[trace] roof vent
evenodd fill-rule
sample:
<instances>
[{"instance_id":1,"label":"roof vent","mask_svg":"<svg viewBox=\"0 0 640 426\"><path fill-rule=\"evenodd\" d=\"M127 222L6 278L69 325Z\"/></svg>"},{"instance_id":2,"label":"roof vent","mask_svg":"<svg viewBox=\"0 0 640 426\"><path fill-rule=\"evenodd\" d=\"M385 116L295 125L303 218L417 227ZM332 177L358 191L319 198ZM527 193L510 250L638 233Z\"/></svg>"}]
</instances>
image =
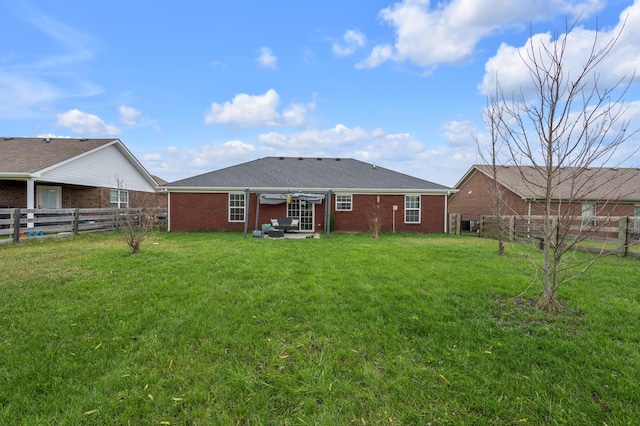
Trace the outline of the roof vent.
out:
<instances>
[{"instance_id":1,"label":"roof vent","mask_svg":"<svg viewBox=\"0 0 640 426\"><path fill-rule=\"evenodd\" d=\"M298 160L303 160L303 157L298 157Z\"/></svg>"},{"instance_id":2,"label":"roof vent","mask_svg":"<svg viewBox=\"0 0 640 426\"><path fill-rule=\"evenodd\" d=\"M279 160L284 160L284 157L280 156L282 157L279 157Z\"/></svg>"},{"instance_id":3,"label":"roof vent","mask_svg":"<svg viewBox=\"0 0 640 426\"><path fill-rule=\"evenodd\" d=\"M82 138L78 140L82 141L87 141L90 139L86 138Z\"/></svg>"},{"instance_id":4,"label":"roof vent","mask_svg":"<svg viewBox=\"0 0 640 426\"><path fill-rule=\"evenodd\" d=\"M317 160L318 161L322 161L322 158L318 157Z\"/></svg>"},{"instance_id":5,"label":"roof vent","mask_svg":"<svg viewBox=\"0 0 640 426\"><path fill-rule=\"evenodd\" d=\"M339 158L334 159L337 161L341 161L341 159Z\"/></svg>"}]
</instances>

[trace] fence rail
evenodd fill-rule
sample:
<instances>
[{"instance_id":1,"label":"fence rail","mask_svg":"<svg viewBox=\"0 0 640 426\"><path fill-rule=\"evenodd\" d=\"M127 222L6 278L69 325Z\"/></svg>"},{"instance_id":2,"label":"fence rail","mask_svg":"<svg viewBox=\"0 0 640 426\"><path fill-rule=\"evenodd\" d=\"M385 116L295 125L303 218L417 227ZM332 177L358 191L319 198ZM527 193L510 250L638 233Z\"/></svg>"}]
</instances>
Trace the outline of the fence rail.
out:
<instances>
[{"instance_id":1,"label":"fence rail","mask_svg":"<svg viewBox=\"0 0 640 426\"><path fill-rule=\"evenodd\" d=\"M629 253L628 249L632 245L640 243L640 217L581 216L565 219L557 217L552 218L551 229L557 230L562 229L561 233L566 239L573 240L578 239L586 241L594 241L604 243L615 243L617 252L622 257ZM449 223L449 233L459 235L464 232L474 232L480 237L496 238L501 231L504 237L510 241L529 241L538 242L544 239L544 216L517 216L463 215L451 213ZM553 239L556 244L562 236L555 232Z\"/></svg>"},{"instance_id":2,"label":"fence rail","mask_svg":"<svg viewBox=\"0 0 640 426\"><path fill-rule=\"evenodd\" d=\"M73 209L34 209L12 208L0 208L0 243L16 243L28 238L42 238L60 236L76 235L80 233L117 231L125 224L135 226L135 219L147 215L152 215L159 226L166 223L167 209L157 208L152 209L146 208L95 208Z\"/></svg>"}]
</instances>

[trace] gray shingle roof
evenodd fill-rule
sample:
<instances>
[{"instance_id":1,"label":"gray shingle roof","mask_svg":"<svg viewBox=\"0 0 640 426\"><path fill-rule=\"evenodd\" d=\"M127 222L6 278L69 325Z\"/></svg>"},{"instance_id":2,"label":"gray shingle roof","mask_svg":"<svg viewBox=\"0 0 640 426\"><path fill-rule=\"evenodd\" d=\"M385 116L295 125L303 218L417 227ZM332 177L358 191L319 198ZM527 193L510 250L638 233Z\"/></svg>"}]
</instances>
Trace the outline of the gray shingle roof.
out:
<instances>
[{"instance_id":1,"label":"gray shingle roof","mask_svg":"<svg viewBox=\"0 0 640 426\"><path fill-rule=\"evenodd\" d=\"M291 190L334 190L338 189L391 190L424 190L445 191L451 188L357 160L341 158L279 157L266 157L252 161L177 181L166 185L169 189L192 188L212 189L221 188Z\"/></svg>"},{"instance_id":2,"label":"gray shingle roof","mask_svg":"<svg viewBox=\"0 0 640 426\"><path fill-rule=\"evenodd\" d=\"M41 138L0 138L0 173L33 173L77 156L114 141L114 139L82 139L60 138Z\"/></svg>"}]
</instances>

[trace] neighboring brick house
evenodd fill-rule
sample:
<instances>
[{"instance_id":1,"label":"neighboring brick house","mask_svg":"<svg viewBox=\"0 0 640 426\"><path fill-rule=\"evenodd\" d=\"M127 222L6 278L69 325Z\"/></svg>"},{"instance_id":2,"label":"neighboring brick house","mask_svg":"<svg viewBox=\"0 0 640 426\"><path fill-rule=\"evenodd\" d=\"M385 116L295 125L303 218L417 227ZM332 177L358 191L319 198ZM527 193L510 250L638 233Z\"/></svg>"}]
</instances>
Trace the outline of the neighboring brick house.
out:
<instances>
[{"instance_id":1,"label":"neighboring brick house","mask_svg":"<svg viewBox=\"0 0 640 426\"><path fill-rule=\"evenodd\" d=\"M119 139L26 138L0 137L0 207L31 208L99 208L115 206L122 207L167 207L167 194L159 194L156 190L159 184L144 168Z\"/></svg>"},{"instance_id":2,"label":"neighboring brick house","mask_svg":"<svg viewBox=\"0 0 640 426\"><path fill-rule=\"evenodd\" d=\"M640 216L640 170L635 168L594 168L583 170L566 168L561 170L557 185L553 186L552 208L556 211L566 212L574 216ZM543 214L545 203L545 181L533 167L525 166L498 166L496 174L501 196L501 215L531 216ZM449 198L449 212L461 215L464 221L473 223L482 215L494 215L494 196L493 173L490 165L474 165L454 187L458 191ZM570 198L572 203L566 204Z\"/></svg>"},{"instance_id":3,"label":"neighboring brick house","mask_svg":"<svg viewBox=\"0 0 640 426\"><path fill-rule=\"evenodd\" d=\"M447 198L453 189L357 160L342 158L267 157L163 185L169 194L169 231L206 230L228 231L259 228L259 224L269 223L271 218L284 217L299 218L299 231L314 232L328 231L329 222L333 220L337 232L365 232L369 230L369 220L374 213L382 222L381 231L432 233L446 233L447 209Z\"/></svg>"}]
</instances>

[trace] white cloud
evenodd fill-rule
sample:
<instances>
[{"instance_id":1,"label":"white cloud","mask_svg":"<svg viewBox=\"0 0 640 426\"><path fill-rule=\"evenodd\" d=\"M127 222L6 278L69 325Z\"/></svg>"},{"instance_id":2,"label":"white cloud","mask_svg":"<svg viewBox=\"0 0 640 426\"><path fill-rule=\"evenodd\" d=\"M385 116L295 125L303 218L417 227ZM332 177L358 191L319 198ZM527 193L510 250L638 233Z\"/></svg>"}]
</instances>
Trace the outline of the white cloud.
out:
<instances>
[{"instance_id":1,"label":"white cloud","mask_svg":"<svg viewBox=\"0 0 640 426\"><path fill-rule=\"evenodd\" d=\"M197 146L185 147L170 146L162 153L148 153L142 155L142 162L148 171L169 181L173 181L228 166L254 159L256 148L252 145L239 140L232 140L221 144L210 143Z\"/></svg>"},{"instance_id":2,"label":"white cloud","mask_svg":"<svg viewBox=\"0 0 640 426\"><path fill-rule=\"evenodd\" d=\"M99 135L106 136L116 136L122 133L120 131L116 126L107 124L96 115L91 114L74 109L73 109L63 113L57 114L57 125L69 128L71 130L77 134L84 135L90 135L95 136Z\"/></svg>"},{"instance_id":3,"label":"white cloud","mask_svg":"<svg viewBox=\"0 0 640 426\"><path fill-rule=\"evenodd\" d=\"M407 133L395 133L387 134L382 128L366 129L359 127L348 127L342 124L327 129L308 129L291 133L272 132L260 134L256 143L238 140L187 147L179 147L171 146L159 155L152 153L141 157L144 165L151 173L169 181L173 181L268 156L289 156L354 158L451 187L467 170L475 160L475 151L472 140L468 145L453 145L439 142L436 134L427 145L414 135ZM460 121L460 127L464 127L466 122Z\"/></svg>"},{"instance_id":4,"label":"white cloud","mask_svg":"<svg viewBox=\"0 0 640 426\"><path fill-rule=\"evenodd\" d=\"M379 45L374 47L370 55L364 60L360 62L356 66L356 68L361 69L374 68L380 65L388 60L393 58L393 47L389 45Z\"/></svg>"},{"instance_id":5,"label":"white cloud","mask_svg":"<svg viewBox=\"0 0 640 426\"><path fill-rule=\"evenodd\" d=\"M141 112L130 106L123 105L118 108L120 113L120 120L123 124L128 125L133 125L137 124L140 117L141 116Z\"/></svg>"},{"instance_id":6,"label":"white cloud","mask_svg":"<svg viewBox=\"0 0 640 426\"><path fill-rule=\"evenodd\" d=\"M270 89L263 95L259 95L237 94L230 103L229 100L222 105L214 102L205 117L205 124L234 124L244 126L270 125L275 125L279 116L276 110L280 102L278 93L274 89Z\"/></svg>"},{"instance_id":7,"label":"white cloud","mask_svg":"<svg viewBox=\"0 0 640 426\"><path fill-rule=\"evenodd\" d=\"M142 155L142 161L157 161L162 160L162 158L161 154L157 153L147 153Z\"/></svg>"},{"instance_id":8,"label":"white cloud","mask_svg":"<svg viewBox=\"0 0 640 426\"><path fill-rule=\"evenodd\" d=\"M506 26L525 25L532 21L548 19L558 15L568 15L586 17L604 7L604 0L584 0L579 2L568 0L452 0L448 2L439 2L433 6L431 0L404 0L382 10L379 14L381 21L391 26L395 32L395 43L393 47L385 44L375 46L367 59L359 64L359 68L369 68L378 66L387 60L402 62L407 61L421 67L432 67L445 63L458 63L467 59L471 56L477 44L481 39Z\"/></svg>"},{"instance_id":9,"label":"white cloud","mask_svg":"<svg viewBox=\"0 0 640 426\"><path fill-rule=\"evenodd\" d=\"M474 146L474 137L476 137L478 131L476 125L470 121L457 121L453 120L445 123L441 125L441 129L444 133L447 141L451 146Z\"/></svg>"},{"instance_id":10,"label":"white cloud","mask_svg":"<svg viewBox=\"0 0 640 426\"><path fill-rule=\"evenodd\" d=\"M359 127L349 128L341 124L327 130L308 129L297 133L289 134L285 134L277 132L272 132L259 135L259 141L266 146L272 147L285 148L305 149L312 148L319 150L327 148L344 147L382 136L385 133L380 129L375 129L371 131L367 131Z\"/></svg>"},{"instance_id":11,"label":"white cloud","mask_svg":"<svg viewBox=\"0 0 640 426\"><path fill-rule=\"evenodd\" d=\"M40 138L70 138L70 136L61 136L50 133L45 133L47 134L38 134L37 137Z\"/></svg>"},{"instance_id":12,"label":"white cloud","mask_svg":"<svg viewBox=\"0 0 640 426\"><path fill-rule=\"evenodd\" d=\"M574 75L581 70L597 36L597 42L596 49L600 49L621 31L621 35L617 43L597 69L599 76L598 84L602 87L613 85L622 79L631 77L635 71L640 68L640 45L636 42L640 36L640 2L636 2L621 13L621 22L612 28L598 32L577 27L567 34L560 34L557 39L561 41L566 38L566 49L563 59L564 74L567 76ZM531 45L550 49L556 42L549 33L535 34L520 47L514 47L503 43L499 48L496 54L485 63L485 74L479 88L480 92L486 95L495 94L496 78L504 92L508 94L522 89L526 95L532 91L531 80L528 69L522 59L527 57L527 51ZM623 19L627 19L625 25Z\"/></svg>"},{"instance_id":13,"label":"white cloud","mask_svg":"<svg viewBox=\"0 0 640 426\"><path fill-rule=\"evenodd\" d=\"M366 43L366 36L361 32L357 30L347 30L343 36L343 43L334 43L332 47L333 53L337 56L349 56L353 54L357 49L363 47Z\"/></svg>"},{"instance_id":14,"label":"white cloud","mask_svg":"<svg viewBox=\"0 0 640 426\"><path fill-rule=\"evenodd\" d=\"M223 104L213 103L210 109L205 116L205 124L230 124L242 126L272 126L281 125L300 126L305 123L307 111L314 109L315 105L313 102L306 105L298 104L292 104L280 114L277 109L280 103L280 97L274 89L270 89L263 95L237 94L231 102L228 101Z\"/></svg>"},{"instance_id":15,"label":"white cloud","mask_svg":"<svg viewBox=\"0 0 640 426\"><path fill-rule=\"evenodd\" d=\"M9 119L22 118L33 114L35 109L39 106L53 101L59 97L60 93L59 89L44 81L37 77L31 76L25 76L11 72L7 73L0 71L0 117Z\"/></svg>"},{"instance_id":16,"label":"white cloud","mask_svg":"<svg viewBox=\"0 0 640 426\"><path fill-rule=\"evenodd\" d=\"M276 70L277 58L273 53L271 49L267 47L262 47L258 50L260 54L256 60L261 67Z\"/></svg>"}]
</instances>

